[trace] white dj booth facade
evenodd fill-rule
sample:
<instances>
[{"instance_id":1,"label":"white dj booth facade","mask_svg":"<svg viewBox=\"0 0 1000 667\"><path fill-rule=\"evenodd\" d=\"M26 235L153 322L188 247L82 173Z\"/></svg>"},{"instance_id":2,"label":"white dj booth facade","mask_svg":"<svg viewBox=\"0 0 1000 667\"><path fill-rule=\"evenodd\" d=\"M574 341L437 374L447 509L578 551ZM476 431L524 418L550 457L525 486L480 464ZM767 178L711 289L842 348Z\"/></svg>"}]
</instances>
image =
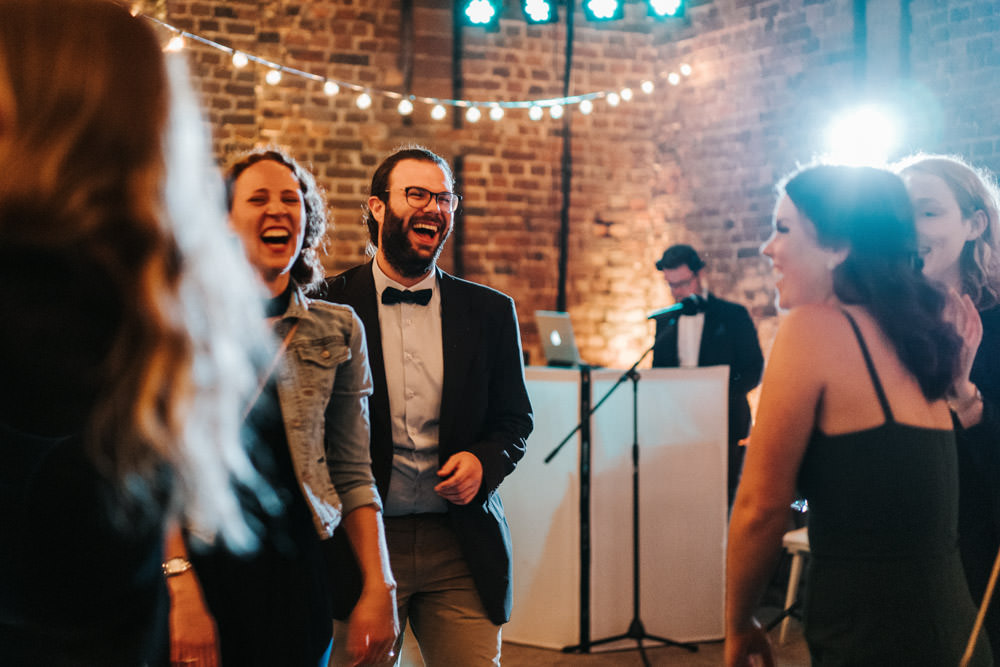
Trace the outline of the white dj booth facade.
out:
<instances>
[{"instance_id":1,"label":"white dj booth facade","mask_svg":"<svg viewBox=\"0 0 1000 667\"><path fill-rule=\"evenodd\" d=\"M726 536L726 460L728 367L641 370L638 385L638 421L640 512L640 618L648 634L685 642L721 639L723 635L724 563ZM580 370L529 367L525 372L536 423L524 458L500 488L514 544L514 603L511 621L504 628L504 640L558 649L581 643L580 439L577 433L547 465L543 460L580 421ZM626 633L633 618L632 517L633 384L627 379L591 417L590 513L589 642ZM624 372L602 369L591 371L591 397L594 405Z\"/></svg>"}]
</instances>

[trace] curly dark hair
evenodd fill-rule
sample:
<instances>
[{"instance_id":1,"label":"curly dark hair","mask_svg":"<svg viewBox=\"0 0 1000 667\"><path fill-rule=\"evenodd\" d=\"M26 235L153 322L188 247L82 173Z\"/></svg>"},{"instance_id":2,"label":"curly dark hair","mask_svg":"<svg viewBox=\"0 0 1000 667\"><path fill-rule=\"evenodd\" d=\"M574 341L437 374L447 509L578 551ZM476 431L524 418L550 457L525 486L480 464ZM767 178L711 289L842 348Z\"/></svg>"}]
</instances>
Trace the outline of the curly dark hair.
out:
<instances>
[{"instance_id":1,"label":"curly dark hair","mask_svg":"<svg viewBox=\"0 0 1000 667\"><path fill-rule=\"evenodd\" d=\"M305 232L302 249L290 272L292 278L307 292L312 292L321 284L325 272L319 254L325 245L329 227L325 191L316 181L312 174L280 147L269 146L255 149L238 157L225 171L226 200L227 208L232 209L235 182L247 168L261 161L269 160L282 165L289 169L298 182L305 208Z\"/></svg>"},{"instance_id":2,"label":"curly dark hair","mask_svg":"<svg viewBox=\"0 0 1000 667\"><path fill-rule=\"evenodd\" d=\"M836 165L814 165L796 171L777 186L815 227L819 244L824 247L849 250L846 258L833 272L834 293L842 303L862 305L868 310L891 342L902 363L917 379L924 395L931 401L943 397L958 369L961 341L951 324L943 319L946 296L922 274L917 252L917 240L912 206L903 182L897 175L882 169Z\"/></svg>"}]
</instances>

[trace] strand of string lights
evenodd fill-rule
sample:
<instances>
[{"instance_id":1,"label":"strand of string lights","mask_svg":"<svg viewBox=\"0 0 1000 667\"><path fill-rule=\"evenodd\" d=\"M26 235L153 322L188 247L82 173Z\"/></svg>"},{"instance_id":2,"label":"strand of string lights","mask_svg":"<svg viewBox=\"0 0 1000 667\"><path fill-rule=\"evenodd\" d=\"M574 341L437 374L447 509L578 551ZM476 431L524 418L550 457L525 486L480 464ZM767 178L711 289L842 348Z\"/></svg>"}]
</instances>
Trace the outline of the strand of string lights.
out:
<instances>
[{"instance_id":1,"label":"strand of string lights","mask_svg":"<svg viewBox=\"0 0 1000 667\"><path fill-rule=\"evenodd\" d=\"M476 123L486 114L494 122L504 118L506 110L527 110L530 120L541 121L547 113L552 119L561 119L567 106L576 106L580 113L588 115L594 111L594 102L601 100L611 107L617 107L623 102L629 102L636 96L631 86L617 90L605 90L570 96L539 99L507 101L497 100L484 101L430 97L401 93L319 75L224 45L199 35L178 28L157 18L138 12L132 12L170 31L172 35L164 47L164 51L182 51L186 46L187 39L229 54L234 67L238 69L248 66L252 62L267 69L264 79L269 85L278 85L285 74L310 80L322 85L323 92L331 98L345 89L358 93L354 103L362 110L370 108L373 103L373 95L398 100L397 112L406 117L414 112L414 103L421 103L431 107L430 115L435 121L447 118L447 107L464 110L466 121ZM677 86L693 72L691 66L683 62L676 71L663 72L659 75L673 86ZM639 90L649 96L655 89L654 81L647 79L640 83Z\"/></svg>"}]
</instances>

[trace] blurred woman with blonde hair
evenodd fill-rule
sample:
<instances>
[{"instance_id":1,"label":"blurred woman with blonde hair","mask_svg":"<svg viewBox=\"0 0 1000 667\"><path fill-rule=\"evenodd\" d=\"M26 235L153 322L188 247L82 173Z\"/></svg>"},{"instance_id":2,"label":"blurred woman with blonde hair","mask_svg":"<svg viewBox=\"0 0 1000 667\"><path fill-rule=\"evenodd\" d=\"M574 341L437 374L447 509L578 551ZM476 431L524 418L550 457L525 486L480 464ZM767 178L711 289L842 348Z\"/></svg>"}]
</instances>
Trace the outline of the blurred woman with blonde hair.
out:
<instances>
[{"instance_id":1,"label":"blurred woman with blonde hair","mask_svg":"<svg viewBox=\"0 0 1000 667\"><path fill-rule=\"evenodd\" d=\"M0 331L0 650L5 665L158 665L165 649L167 594L162 567L164 527L171 516L183 512L200 530L245 550L255 541L229 488L234 479L261 488L239 442L240 407L253 387L255 370L250 351L263 337L250 273L226 232L221 182L212 166L198 109L185 85L181 63L168 63L147 21L106 0L0 0L0 306L8 319Z\"/></svg>"},{"instance_id":2,"label":"blurred woman with blonde hair","mask_svg":"<svg viewBox=\"0 0 1000 667\"><path fill-rule=\"evenodd\" d=\"M959 470L959 542L966 578L977 605L984 596L993 563L1000 548L1000 210L1000 197L994 176L954 156L917 155L903 160L897 167L911 196L916 216L916 225L924 274L950 291L949 315L963 339L960 371L948 391L949 402L955 417ZM995 655L1000 655L1000 605L995 594L983 624Z\"/></svg>"}]
</instances>

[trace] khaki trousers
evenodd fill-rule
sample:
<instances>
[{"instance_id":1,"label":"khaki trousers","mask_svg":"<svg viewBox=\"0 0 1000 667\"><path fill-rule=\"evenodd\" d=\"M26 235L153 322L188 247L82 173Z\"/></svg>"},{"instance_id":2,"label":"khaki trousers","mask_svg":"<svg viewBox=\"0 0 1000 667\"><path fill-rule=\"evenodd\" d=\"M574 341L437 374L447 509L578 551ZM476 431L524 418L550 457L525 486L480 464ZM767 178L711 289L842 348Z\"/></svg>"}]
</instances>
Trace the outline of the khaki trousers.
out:
<instances>
[{"instance_id":1,"label":"khaki trousers","mask_svg":"<svg viewBox=\"0 0 1000 667\"><path fill-rule=\"evenodd\" d=\"M391 566L397 585L397 602L401 629L409 622L426 667L470 667L500 665L501 641L501 627L492 623L487 615L447 516L442 513L384 518ZM344 667L350 664L346 653L347 623L334 622L334 648L331 666ZM401 651L403 638L402 631L395 648L396 658L383 663L385 667L401 665Z\"/></svg>"}]
</instances>

